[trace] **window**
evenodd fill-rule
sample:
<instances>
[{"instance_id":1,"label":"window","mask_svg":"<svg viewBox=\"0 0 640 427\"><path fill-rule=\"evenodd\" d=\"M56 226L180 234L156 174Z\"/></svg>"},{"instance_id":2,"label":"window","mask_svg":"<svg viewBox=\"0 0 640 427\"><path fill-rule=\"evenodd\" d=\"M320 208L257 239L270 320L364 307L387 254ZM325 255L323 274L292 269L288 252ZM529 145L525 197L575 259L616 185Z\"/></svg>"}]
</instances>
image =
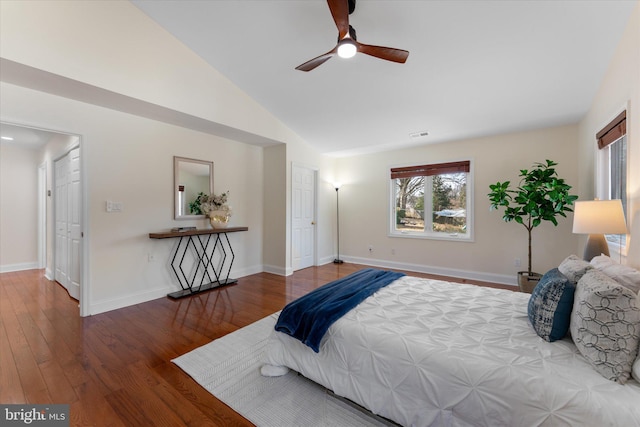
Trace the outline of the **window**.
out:
<instances>
[{"instance_id":1,"label":"window","mask_svg":"<svg viewBox=\"0 0 640 427\"><path fill-rule=\"evenodd\" d=\"M598 157L598 186L597 194L600 199L606 200L621 199L624 213L628 225L627 208L627 147L626 124L626 112L625 110L610 123L601 130L596 136L599 150ZM626 240L623 236L615 235L606 235L610 249L624 253L626 248Z\"/></svg>"},{"instance_id":2,"label":"window","mask_svg":"<svg viewBox=\"0 0 640 427\"><path fill-rule=\"evenodd\" d=\"M471 161L465 161L444 163L391 168L390 201L390 234L394 236L460 240L472 240L472 196Z\"/></svg>"}]
</instances>

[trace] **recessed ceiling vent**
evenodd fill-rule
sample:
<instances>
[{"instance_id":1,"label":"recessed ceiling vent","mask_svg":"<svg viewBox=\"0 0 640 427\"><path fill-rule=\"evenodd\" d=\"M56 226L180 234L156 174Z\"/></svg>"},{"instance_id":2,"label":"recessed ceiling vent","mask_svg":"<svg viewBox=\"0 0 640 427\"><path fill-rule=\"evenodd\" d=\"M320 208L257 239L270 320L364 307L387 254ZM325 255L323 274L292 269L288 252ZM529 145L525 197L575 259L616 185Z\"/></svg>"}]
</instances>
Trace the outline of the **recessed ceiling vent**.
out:
<instances>
[{"instance_id":1,"label":"recessed ceiling vent","mask_svg":"<svg viewBox=\"0 0 640 427\"><path fill-rule=\"evenodd\" d=\"M418 138L425 137L429 135L428 131L423 131L419 132L411 133L410 136L412 138Z\"/></svg>"}]
</instances>

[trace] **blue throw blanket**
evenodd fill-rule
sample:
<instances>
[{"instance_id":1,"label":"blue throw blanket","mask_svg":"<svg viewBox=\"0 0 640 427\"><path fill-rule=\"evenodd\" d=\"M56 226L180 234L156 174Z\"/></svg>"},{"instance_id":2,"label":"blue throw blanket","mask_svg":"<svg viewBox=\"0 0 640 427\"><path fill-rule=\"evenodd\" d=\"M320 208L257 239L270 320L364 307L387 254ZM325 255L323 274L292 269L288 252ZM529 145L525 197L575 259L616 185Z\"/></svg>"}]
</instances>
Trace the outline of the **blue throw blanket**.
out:
<instances>
[{"instance_id":1,"label":"blue throw blanket","mask_svg":"<svg viewBox=\"0 0 640 427\"><path fill-rule=\"evenodd\" d=\"M345 277L329 283L288 304L282 311L275 326L276 330L287 334L299 340L318 353L321 339L332 324L341 317L379 289L405 275L401 273L372 269L364 269Z\"/></svg>"}]
</instances>

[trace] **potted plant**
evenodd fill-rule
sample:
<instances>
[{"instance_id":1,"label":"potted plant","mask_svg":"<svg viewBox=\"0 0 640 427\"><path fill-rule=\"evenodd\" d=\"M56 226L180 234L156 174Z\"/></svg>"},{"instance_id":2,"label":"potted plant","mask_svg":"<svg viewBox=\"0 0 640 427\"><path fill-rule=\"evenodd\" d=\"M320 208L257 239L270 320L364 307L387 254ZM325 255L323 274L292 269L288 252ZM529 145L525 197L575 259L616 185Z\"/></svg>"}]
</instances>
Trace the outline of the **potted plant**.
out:
<instances>
[{"instance_id":1,"label":"potted plant","mask_svg":"<svg viewBox=\"0 0 640 427\"><path fill-rule=\"evenodd\" d=\"M492 210L504 207L503 221L507 222L514 221L524 226L528 233L528 270L518 272L518 283L521 291L530 293L539 280L541 275L532 271L532 258L531 254L532 230L544 221L550 221L557 227L557 216L566 217L566 212L572 212L571 207L578 196L569 194L571 186L565 183L564 179L559 178L554 167L558 164L550 160L546 160L546 163L535 163L531 170L524 169L519 171L521 180L519 186L514 189L510 189L511 181L499 182L489 186L491 191L488 195Z\"/></svg>"}]
</instances>

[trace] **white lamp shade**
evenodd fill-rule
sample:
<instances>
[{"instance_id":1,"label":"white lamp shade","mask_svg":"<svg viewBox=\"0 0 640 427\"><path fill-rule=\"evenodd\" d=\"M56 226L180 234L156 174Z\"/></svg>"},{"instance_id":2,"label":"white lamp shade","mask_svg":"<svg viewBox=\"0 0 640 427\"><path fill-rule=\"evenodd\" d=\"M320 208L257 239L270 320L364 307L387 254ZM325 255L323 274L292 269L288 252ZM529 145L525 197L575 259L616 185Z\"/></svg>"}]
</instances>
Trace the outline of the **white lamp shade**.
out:
<instances>
[{"instance_id":1,"label":"white lamp shade","mask_svg":"<svg viewBox=\"0 0 640 427\"><path fill-rule=\"evenodd\" d=\"M627 229L621 200L617 199L615 200L605 200L579 201L575 202L574 210L573 233L580 234L627 234Z\"/></svg>"}]
</instances>

